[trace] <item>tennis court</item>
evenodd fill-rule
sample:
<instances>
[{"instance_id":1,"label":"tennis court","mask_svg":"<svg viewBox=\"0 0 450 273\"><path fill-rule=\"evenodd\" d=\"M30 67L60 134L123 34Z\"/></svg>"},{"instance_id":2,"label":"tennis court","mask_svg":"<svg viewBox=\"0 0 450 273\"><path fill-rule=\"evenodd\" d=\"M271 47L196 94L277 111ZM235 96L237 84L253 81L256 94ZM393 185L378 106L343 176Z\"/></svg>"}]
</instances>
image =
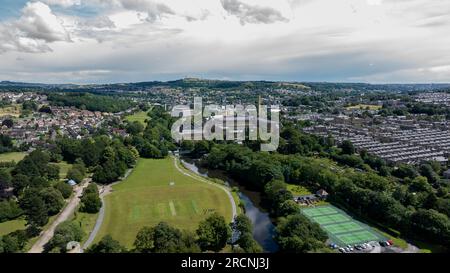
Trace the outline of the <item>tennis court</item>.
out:
<instances>
[{"instance_id":1,"label":"tennis court","mask_svg":"<svg viewBox=\"0 0 450 273\"><path fill-rule=\"evenodd\" d=\"M339 214L335 214L322 216L314 217L314 221L315 221L321 225L325 225L335 223L348 221L349 219L343 215Z\"/></svg>"},{"instance_id":2,"label":"tennis court","mask_svg":"<svg viewBox=\"0 0 450 273\"><path fill-rule=\"evenodd\" d=\"M368 226L354 219L345 212L331 205L302 209L302 213L313 221L317 223L327 232L332 243L335 243L340 246L359 244L372 241L384 241L388 239L386 238Z\"/></svg>"},{"instance_id":3,"label":"tennis court","mask_svg":"<svg viewBox=\"0 0 450 273\"><path fill-rule=\"evenodd\" d=\"M340 240L346 244L355 244L363 242L376 241L380 238L368 231L363 230L358 232L347 234L337 235L336 237Z\"/></svg>"}]
</instances>

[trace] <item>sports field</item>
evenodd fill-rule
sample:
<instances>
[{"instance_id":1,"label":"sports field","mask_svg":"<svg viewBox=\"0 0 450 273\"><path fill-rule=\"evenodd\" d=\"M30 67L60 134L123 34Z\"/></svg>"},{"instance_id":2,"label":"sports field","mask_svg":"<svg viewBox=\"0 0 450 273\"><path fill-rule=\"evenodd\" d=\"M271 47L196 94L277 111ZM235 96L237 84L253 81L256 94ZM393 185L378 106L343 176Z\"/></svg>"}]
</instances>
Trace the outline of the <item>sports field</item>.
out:
<instances>
[{"instance_id":1,"label":"sports field","mask_svg":"<svg viewBox=\"0 0 450 273\"><path fill-rule=\"evenodd\" d=\"M302 213L313 221L316 222L327 232L332 243L335 243L342 247L348 245L360 244L366 242L388 240L386 238L368 226L352 218L342 210L330 205L331 206L323 206L312 208L308 208L302 209Z\"/></svg>"},{"instance_id":2,"label":"sports field","mask_svg":"<svg viewBox=\"0 0 450 273\"><path fill-rule=\"evenodd\" d=\"M148 112L141 111L126 117L125 119L128 121L133 122L137 121L144 125L145 127L145 120L149 119Z\"/></svg>"},{"instance_id":3,"label":"sports field","mask_svg":"<svg viewBox=\"0 0 450 273\"><path fill-rule=\"evenodd\" d=\"M0 162L8 162L13 161L18 162L22 160L27 154L24 152L12 152L8 153L0 154Z\"/></svg>"},{"instance_id":4,"label":"sports field","mask_svg":"<svg viewBox=\"0 0 450 273\"><path fill-rule=\"evenodd\" d=\"M224 191L206 183L200 182L177 171L172 158L162 159L163 160L140 159L136 167L127 179L113 187L113 192L105 197L105 217L99 233L95 240L99 240L105 235L109 234L127 247L131 247L139 230L145 226L154 226L163 221L182 229L196 230L199 222L215 211L222 215L228 220L233 216L230 201Z\"/></svg>"}]
</instances>

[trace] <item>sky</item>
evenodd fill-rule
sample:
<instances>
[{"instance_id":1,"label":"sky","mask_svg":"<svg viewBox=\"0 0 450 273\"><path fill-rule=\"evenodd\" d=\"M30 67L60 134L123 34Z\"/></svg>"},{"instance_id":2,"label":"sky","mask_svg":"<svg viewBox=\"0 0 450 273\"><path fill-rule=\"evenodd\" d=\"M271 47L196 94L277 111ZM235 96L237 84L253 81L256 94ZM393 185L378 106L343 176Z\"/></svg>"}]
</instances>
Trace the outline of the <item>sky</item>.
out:
<instances>
[{"instance_id":1,"label":"sky","mask_svg":"<svg viewBox=\"0 0 450 273\"><path fill-rule=\"evenodd\" d=\"M340 82L411 83L450 82L450 2L446 0L213 0L44 0L37 1L16 0L0 0L0 80L48 83L108 83L179 79L186 77L231 80L319 81Z\"/></svg>"}]
</instances>

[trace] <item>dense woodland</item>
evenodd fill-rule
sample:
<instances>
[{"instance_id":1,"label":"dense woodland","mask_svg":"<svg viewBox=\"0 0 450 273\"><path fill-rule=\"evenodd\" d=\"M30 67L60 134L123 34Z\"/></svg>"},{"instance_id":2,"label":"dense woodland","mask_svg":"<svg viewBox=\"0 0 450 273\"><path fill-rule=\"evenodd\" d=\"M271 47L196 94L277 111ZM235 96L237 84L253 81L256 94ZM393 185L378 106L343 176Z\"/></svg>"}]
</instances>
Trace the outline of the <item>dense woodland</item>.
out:
<instances>
[{"instance_id":1,"label":"dense woodland","mask_svg":"<svg viewBox=\"0 0 450 273\"><path fill-rule=\"evenodd\" d=\"M266 153L254 151L249 147L232 144L209 144L207 153L201 161L208 168L222 170L248 187L264 193L266 198L267 206L275 217L284 217L278 221L278 225L291 221L301 223L309 221L305 219L295 219L289 216L298 214L298 206L292 201L292 195L286 188L286 183L304 186L313 191L323 188L330 193L330 201L363 219L373 222L386 229L394 230L403 237L422 240L449 247L450 243L450 197L448 193L448 185L439 178L440 166L432 162L422 165L417 169L409 165L389 166L382 160L364 153L356 154L353 146L350 142L343 143L340 148L336 148L331 138L325 139L303 134L289 125L284 128L282 134L283 140L278 153ZM322 234L316 233L312 236L304 234L298 238L316 238L317 242L296 242L297 249L287 246L281 232L276 236L282 250L295 252L316 251L324 247ZM339 165L332 164L337 161Z\"/></svg>"},{"instance_id":2,"label":"dense woodland","mask_svg":"<svg viewBox=\"0 0 450 273\"><path fill-rule=\"evenodd\" d=\"M66 93L62 94L58 93L47 93L48 99L52 105L59 106L71 106L92 111L108 112L113 113L124 111L134 106L134 103L116 96L106 96L96 95L88 93Z\"/></svg>"},{"instance_id":3,"label":"dense woodland","mask_svg":"<svg viewBox=\"0 0 450 273\"><path fill-rule=\"evenodd\" d=\"M301 185L312 191L323 189L330 193L329 201L361 219L397 236L439 245L450 248L450 199L448 183L441 178L442 172L441 166L434 161L417 166L403 165L392 165L364 151L357 153L351 142L345 141L337 148L332 137L322 138L305 134L300 131L302 124L284 121L279 150L274 153L258 152L259 143L248 142L244 145L215 141L182 142L179 147L172 141L170 130L173 120L162 108L156 107L151 110L145 126L137 122L118 123L117 127L127 130L129 137L110 136L100 130L91 137L80 140L62 137L50 142L47 149L33 151L18 163L6 163L0 165L0 222L25 217L28 229L11 233L0 238L0 252L22 252L29 239L37 235L48 222L50 217L58 213L72 193L71 188L60 181L58 163L63 160L73 164L66 177L79 183L91 174L94 182L101 184L113 183L126 174L127 170L133 168L138 158L164 158L173 150L180 148L194 157L199 158L205 167L222 171L247 187L262 193L264 205L276 220L276 239L282 252L327 252L327 235L320 227L301 214L292 194L287 188L287 184ZM161 252L183 252L220 251L228 244L233 244L235 252L261 252L260 248L251 235L251 222L244 216L240 216L231 228L221 216L214 215L199 224L196 233L189 233L161 223L155 227L146 227L139 232L133 249L127 250L112 238L107 236L88 251L97 253L130 252L156 253ZM134 106L131 102L107 96L75 93L63 95L51 92L49 99L53 105L73 106L94 111L119 112ZM64 252L66 242L79 240L83 235L78 227L69 222L59 225L54 237L46 247L46 252ZM448 114L447 110L414 103L409 103L401 111L386 104L380 112L398 111L398 115L406 113ZM94 214L101 208L97 186L89 186L83 194L81 211ZM300 96L288 101L293 105L305 104L317 108L328 108L334 105L325 102L331 99L306 99ZM11 138L0 136L0 151L11 151ZM238 233L237 242L232 242L232 233ZM334 89L329 85L320 85L315 88ZM25 108L36 111L35 105L27 104Z\"/></svg>"}]
</instances>

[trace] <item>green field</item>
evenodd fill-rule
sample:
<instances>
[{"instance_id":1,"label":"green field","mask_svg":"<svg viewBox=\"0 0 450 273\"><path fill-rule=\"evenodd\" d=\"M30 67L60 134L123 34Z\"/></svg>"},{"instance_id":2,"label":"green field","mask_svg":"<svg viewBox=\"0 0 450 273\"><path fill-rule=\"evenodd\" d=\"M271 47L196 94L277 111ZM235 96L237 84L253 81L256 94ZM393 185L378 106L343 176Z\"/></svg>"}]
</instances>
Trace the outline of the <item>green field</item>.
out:
<instances>
[{"instance_id":1,"label":"green field","mask_svg":"<svg viewBox=\"0 0 450 273\"><path fill-rule=\"evenodd\" d=\"M195 230L200 222L213 212L217 212L226 217L227 220L231 219L232 211L230 202L226 194L221 189L205 183L200 182L177 171L174 165L173 158L161 159L163 160L140 159L134 170L127 179L113 187L113 192L105 198L105 216L104 221L96 240L100 240L103 236L109 234L127 247L131 247L139 230L145 226L154 226L163 221L182 229Z\"/></svg>"},{"instance_id":2,"label":"green field","mask_svg":"<svg viewBox=\"0 0 450 273\"><path fill-rule=\"evenodd\" d=\"M382 106L380 105L376 105L362 104L358 104L358 105L346 107L347 110L367 110L365 109L372 110L378 110L382 109Z\"/></svg>"},{"instance_id":3,"label":"green field","mask_svg":"<svg viewBox=\"0 0 450 273\"><path fill-rule=\"evenodd\" d=\"M60 174L59 172L60 178L61 180L62 178L62 180L66 178L68 172L71 168L72 166L73 165L68 163L63 161L64 162L61 162L57 164L60 168Z\"/></svg>"},{"instance_id":4,"label":"green field","mask_svg":"<svg viewBox=\"0 0 450 273\"><path fill-rule=\"evenodd\" d=\"M18 230L23 230L25 229L26 221L22 219L17 219L15 220L8 221L6 222L0 223L0 236L2 236Z\"/></svg>"},{"instance_id":5,"label":"green field","mask_svg":"<svg viewBox=\"0 0 450 273\"><path fill-rule=\"evenodd\" d=\"M312 194L312 192L308 190L308 189L302 186L298 185L291 184L287 184L287 189L294 195L307 195Z\"/></svg>"},{"instance_id":6,"label":"green field","mask_svg":"<svg viewBox=\"0 0 450 273\"><path fill-rule=\"evenodd\" d=\"M22 110L22 106L20 104L16 104L14 105L8 106L0 108L0 117L9 116L16 117L16 118L20 116Z\"/></svg>"},{"instance_id":7,"label":"green field","mask_svg":"<svg viewBox=\"0 0 450 273\"><path fill-rule=\"evenodd\" d=\"M95 225L98 215L98 213L92 214L77 211L74 216L75 217L71 220L81 227L84 233L83 237L80 244L84 244L86 240L87 240Z\"/></svg>"},{"instance_id":8,"label":"green field","mask_svg":"<svg viewBox=\"0 0 450 273\"><path fill-rule=\"evenodd\" d=\"M329 205L327 206L322 206L302 209L302 213L313 221L319 224L322 229L326 231L331 241L332 242L337 244L342 247L350 244L351 245L364 243L372 241L378 241L387 240L387 238L370 227L352 218L343 211L335 207Z\"/></svg>"},{"instance_id":9,"label":"green field","mask_svg":"<svg viewBox=\"0 0 450 273\"><path fill-rule=\"evenodd\" d=\"M145 122L146 119L149 119L148 112L141 111L126 117L125 119L130 122L134 122L137 121L141 123L145 126L146 123Z\"/></svg>"},{"instance_id":10,"label":"green field","mask_svg":"<svg viewBox=\"0 0 450 273\"><path fill-rule=\"evenodd\" d=\"M27 154L28 153L22 152L10 152L12 153L8 153L0 154L0 162L8 162L13 161L18 162L22 160Z\"/></svg>"}]
</instances>

